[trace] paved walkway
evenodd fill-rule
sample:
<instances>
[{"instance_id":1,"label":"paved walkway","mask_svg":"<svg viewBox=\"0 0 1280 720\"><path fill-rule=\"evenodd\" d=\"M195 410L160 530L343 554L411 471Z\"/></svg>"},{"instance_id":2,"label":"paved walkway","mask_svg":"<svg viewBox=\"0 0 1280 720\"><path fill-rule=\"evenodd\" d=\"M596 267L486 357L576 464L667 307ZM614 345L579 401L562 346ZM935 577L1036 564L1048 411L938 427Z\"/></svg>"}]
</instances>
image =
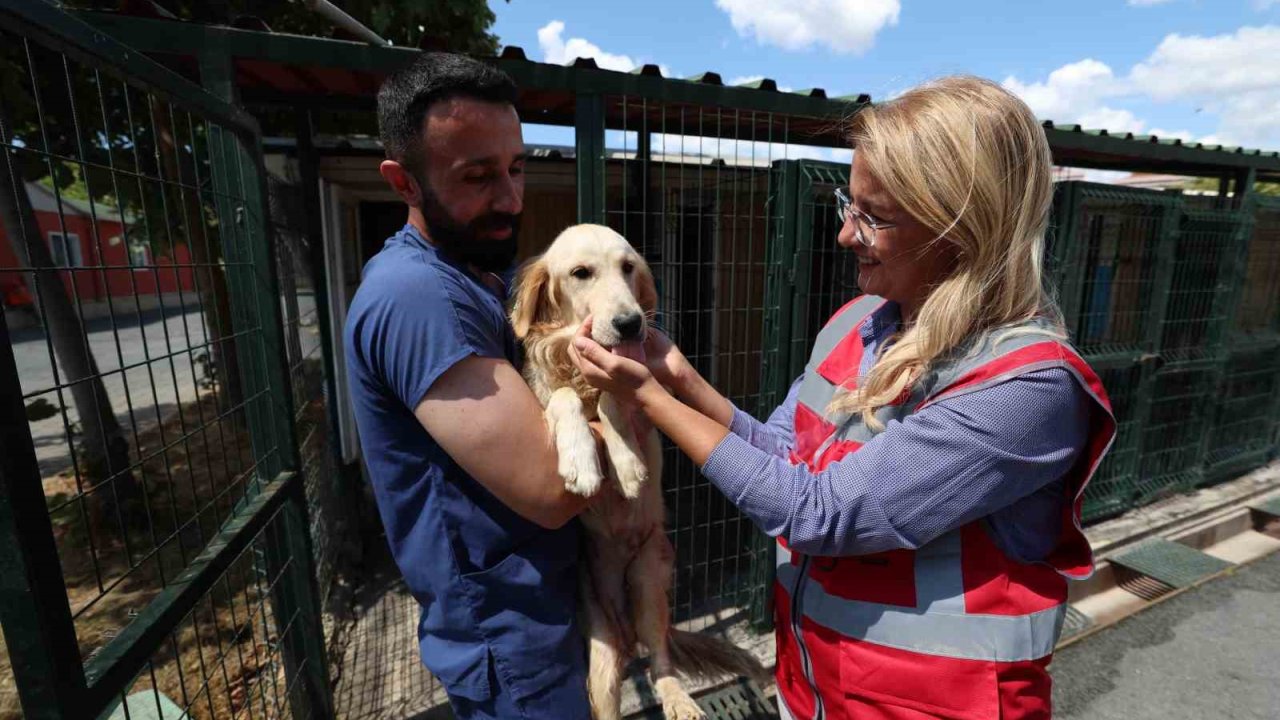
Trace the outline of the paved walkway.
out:
<instances>
[{"instance_id":1,"label":"paved walkway","mask_svg":"<svg viewBox=\"0 0 1280 720\"><path fill-rule=\"evenodd\" d=\"M1054 663L1056 717L1061 719L1114 720L1197 720L1223 718L1238 720L1275 720L1280 717L1280 553L1276 553L1232 573L1160 604L1060 651Z\"/></svg>"}]
</instances>

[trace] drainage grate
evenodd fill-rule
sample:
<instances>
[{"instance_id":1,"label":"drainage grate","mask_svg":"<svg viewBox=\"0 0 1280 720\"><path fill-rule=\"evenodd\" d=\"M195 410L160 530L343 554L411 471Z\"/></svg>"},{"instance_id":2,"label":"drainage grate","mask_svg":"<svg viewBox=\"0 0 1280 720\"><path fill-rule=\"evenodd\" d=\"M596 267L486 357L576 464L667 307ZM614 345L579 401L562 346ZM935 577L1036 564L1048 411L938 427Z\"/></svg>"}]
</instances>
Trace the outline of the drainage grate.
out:
<instances>
[{"instance_id":1,"label":"drainage grate","mask_svg":"<svg viewBox=\"0 0 1280 720\"><path fill-rule=\"evenodd\" d=\"M1146 542L1128 551L1109 558L1111 564L1130 569L1172 588L1183 588L1191 586L1204 579L1232 567L1231 563L1211 556L1184 545L1164 539L1155 539ZM1135 583L1143 582L1139 579L1133 579Z\"/></svg>"},{"instance_id":2,"label":"drainage grate","mask_svg":"<svg viewBox=\"0 0 1280 720\"><path fill-rule=\"evenodd\" d=\"M1118 565L1114 569L1118 586L1123 589L1149 602L1153 602L1160 597L1174 591L1174 587L1126 567Z\"/></svg>"},{"instance_id":3,"label":"drainage grate","mask_svg":"<svg viewBox=\"0 0 1280 720\"><path fill-rule=\"evenodd\" d=\"M1059 638L1059 642L1065 641L1087 630L1093 625L1093 621L1090 617L1073 606L1068 603L1066 610L1063 626Z\"/></svg>"},{"instance_id":4,"label":"drainage grate","mask_svg":"<svg viewBox=\"0 0 1280 720\"><path fill-rule=\"evenodd\" d=\"M1275 497L1265 501L1251 506L1253 509L1275 517L1280 517L1280 497Z\"/></svg>"},{"instance_id":5,"label":"drainage grate","mask_svg":"<svg viewBox=\"0 0 1280 720\"><path fill-rule=\"evenodd\" d=\"M696 701L711 720L775 720L778 716L778 712L769 698L765 696L756 683L745 678L740 678L734 683L702 694L696 697ZM662 708L656 707L640 714L629 716L629 720L661 720L663 717Z\"/></svg>"}]
</instances>

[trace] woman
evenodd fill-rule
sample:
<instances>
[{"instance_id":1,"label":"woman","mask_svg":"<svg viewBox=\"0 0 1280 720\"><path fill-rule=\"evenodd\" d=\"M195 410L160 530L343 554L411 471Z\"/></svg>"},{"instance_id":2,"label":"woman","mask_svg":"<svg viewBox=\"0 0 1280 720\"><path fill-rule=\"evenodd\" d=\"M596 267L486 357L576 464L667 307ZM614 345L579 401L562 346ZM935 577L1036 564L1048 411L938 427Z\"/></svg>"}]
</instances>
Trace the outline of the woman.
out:
<instances>
[{"instance_id":1,"label":"woman","mask_svg":"<svg viewBox=\"0 0 1280 720\"><path fill-rule=\"evenodd\" d=\"M1058 311L1042 290L1040 261L1052 194L1051 157L1044 134L1027 106L994 83L960 76L941 80L859 113L851 130L855 152L848 193L837 193L843 225L836 242L858 255L860 295L836 313L818 336L805 372L766 424L749 418L708 385L664 336L651 334L644 364L608 352L581 332L570 354L589 382L642 410L740 510L779 542L775 596L779 694L784 718L1045 718L1051 714L1048 664L1064 617L1068 578L1086 578L1092 572L1092 553L1079 525L1080 494L1114 437L1115 425L1100 380L1067 344Z\"/></svg>"}]
</instances>

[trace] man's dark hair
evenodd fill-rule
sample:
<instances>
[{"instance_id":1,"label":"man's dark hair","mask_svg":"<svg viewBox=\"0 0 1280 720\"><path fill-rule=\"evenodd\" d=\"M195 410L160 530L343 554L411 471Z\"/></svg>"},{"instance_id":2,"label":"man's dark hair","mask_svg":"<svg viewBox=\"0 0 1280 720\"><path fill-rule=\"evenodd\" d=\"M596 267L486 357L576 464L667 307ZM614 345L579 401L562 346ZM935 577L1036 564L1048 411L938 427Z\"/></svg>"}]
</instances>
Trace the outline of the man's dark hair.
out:
<instances>
[{"instance_id":1,"label":"man's dark hair","mask_svg":"<svg viewBox=\"0 0 1280 720\"><path fill-rule=\"evenodd\" d=\"M387 157L400 163L415 175L421 172L423 119L432 105L451 98L462 97L495 103L515 104L517 89L511 78L502 71L463 55L448 53L423 53L410 64L389 76L380 87L377 97L377 107L380 136Z\"/></svg>"}]
</instances>

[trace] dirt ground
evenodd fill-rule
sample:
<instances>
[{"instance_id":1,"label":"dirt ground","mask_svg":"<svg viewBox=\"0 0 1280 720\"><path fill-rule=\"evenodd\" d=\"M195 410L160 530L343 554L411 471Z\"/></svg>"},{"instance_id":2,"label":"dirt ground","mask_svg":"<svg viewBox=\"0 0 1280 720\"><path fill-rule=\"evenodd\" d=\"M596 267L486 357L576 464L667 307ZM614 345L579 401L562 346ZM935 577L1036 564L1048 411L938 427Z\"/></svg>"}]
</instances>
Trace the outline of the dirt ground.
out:
<instances>
[{"instance_id":1,"label":"dirt ground","mask_svg":"<svg viewBox=\"0 0 1280 720\"><path fill-rule=\"evenodd\" d=\"M89 489L78 485L73 467L43 481L82 658L90 659L115 637L200 550L230 513L234 503L253 489L253 453L242 411L226 412L210 392L172 412L163 422L140 427L130 440L135 491L128 493L124 484ZM280 649L279 624L272 614L269 598L271 583L259 554L252 548L238 559L210 593L173 633L130 690L130 696L157 688L177 705L199 720L233 717L271 718L289 715L286 680ZM22 717L6 651L0 644L0 719ZM129 703L152 702L154 697L134 698Z\"/></svg>"}]
</instances>

